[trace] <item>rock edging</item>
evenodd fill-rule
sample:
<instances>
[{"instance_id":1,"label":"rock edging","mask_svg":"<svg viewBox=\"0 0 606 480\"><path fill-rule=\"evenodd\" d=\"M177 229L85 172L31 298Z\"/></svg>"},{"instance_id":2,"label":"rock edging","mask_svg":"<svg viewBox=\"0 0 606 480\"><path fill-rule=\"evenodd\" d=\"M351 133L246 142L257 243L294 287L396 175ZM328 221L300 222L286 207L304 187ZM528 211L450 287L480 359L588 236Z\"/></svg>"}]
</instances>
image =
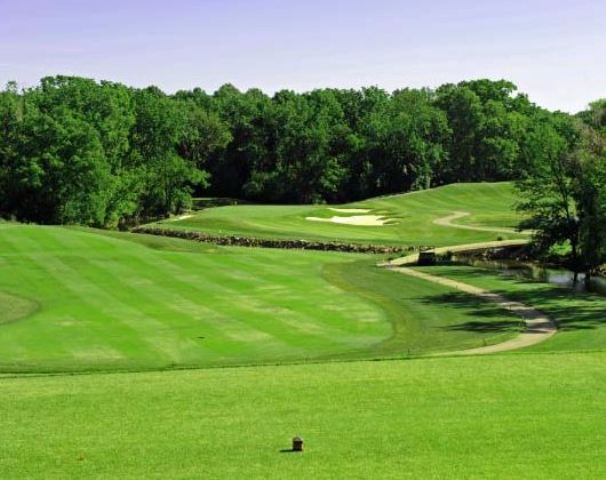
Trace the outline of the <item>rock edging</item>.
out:
<instances>
[{"instance_id":1,"label":"rock edging","mask_svg":"<svg viewBox=\"0 0 606 480\"><path fill-rule=\"evenodd\" d=\"M394 254L411 253L419 250L419 247L402 247L333 242L310 241L301 239L295 240L266 239L229 235L224 236L216 235L211 235L203 232L179 229L171 229L148 226L141 226L131 229L131 233L145 234L185 239L224 246L235 246L265 248L294 249L343 252L349 253Z\"/></svg>"}]
</instances>

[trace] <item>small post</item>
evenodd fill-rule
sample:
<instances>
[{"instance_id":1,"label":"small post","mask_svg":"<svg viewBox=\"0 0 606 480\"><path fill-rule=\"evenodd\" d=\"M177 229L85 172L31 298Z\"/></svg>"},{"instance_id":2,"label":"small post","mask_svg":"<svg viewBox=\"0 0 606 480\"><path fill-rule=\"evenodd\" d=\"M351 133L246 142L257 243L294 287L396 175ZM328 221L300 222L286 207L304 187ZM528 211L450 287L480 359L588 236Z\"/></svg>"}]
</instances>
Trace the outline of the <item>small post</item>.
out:
<instances>
[{"instance_id":1,"label":"small post","mask_svg":"<svg viewBox=\"0 0 606 480\"><path fill-rule=\"evenodd\" d=\"M304 443L303 439L297 436L293 438L292 443L292 451L295 452L303 452L304 448Z\"/></svg>"}]
</instances>

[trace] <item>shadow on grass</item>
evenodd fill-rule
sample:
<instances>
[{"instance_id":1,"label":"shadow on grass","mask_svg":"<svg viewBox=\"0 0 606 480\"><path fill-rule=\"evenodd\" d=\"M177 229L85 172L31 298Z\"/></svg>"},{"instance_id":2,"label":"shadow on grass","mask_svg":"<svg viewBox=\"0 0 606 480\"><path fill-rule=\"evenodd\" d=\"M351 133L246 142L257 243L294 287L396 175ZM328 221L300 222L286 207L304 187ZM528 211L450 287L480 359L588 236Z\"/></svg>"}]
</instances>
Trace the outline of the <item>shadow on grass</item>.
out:
<instances>
[{"instance_id":1,"label":"shadow on grass","mask_svg":"<svg viewBox=\"0 0 606 480\"><path fill-rule=\"evenodd\" d=\"M560 332L597 329L606 326L606 297L601 295L577 291L573 289L544 283L536 280L516 278L479 268L461 267L454 267L444 276L464 282L472 277L494 276L508 285L504 288L490 290L510 300L519 302L541 311L556 322ZM435 296L423 297L420 301L430 304L441 304L445 306L464 309L475 317L490 318L501 316L508 313L496 305L464 293L458 292ZM443 327L451 330L484 331L489 332L504 331L513 327L517 323L513 321L509 322L488 321L474 321L448 327Z\"/></svg>"},{"instance_id":2,"label":"shadow on grass","mask_svg":"<svg viewBox=\"0 0 606 480\"><path fill-rule=\"evenodd\" d=\"M517 291L501 291L497 292L510 299L532 306L546 314L556 322L560 331L591 330L606 326L606 298L593 294L575 291L568 288L543 285L536 282L524 280L511 280L512 283L520 285L521 289Z\"/></svg>"},{"instance_id":3,"label":"shadow on grass","mask_svg":"<svg viewBox=\"0 0 606 480\"><path fill-rule=\"evenodd\" d=\"M513 320L511 321L483 322L479 321L472 321L446 327L442 327L443 329L451 331L465 331L482 333L483 332L492 332L490 333L512 331L520 328L522 322Z\"/></svg>"},{"instance_id":4,"label":"shadow on grass","mask_svg":"<svg viewBox=\"0 0 606 480\"><path fill-rule=\"evenodd\" d=\"M429 305L442 305L448 308L455 308L460 309L471 316L477 318L481 318L481 320L474 320L462 323L440 327L441 329L449 331L465 331L479 333L496 333L520 330L523 322L520 318L516 317L511 313L495 304L472 295L461 292L453 292L445 294L428 296L419 298L418 301ZM503 317L511 317L511 320L504 320Z\"/></svg>"}]
</instances>

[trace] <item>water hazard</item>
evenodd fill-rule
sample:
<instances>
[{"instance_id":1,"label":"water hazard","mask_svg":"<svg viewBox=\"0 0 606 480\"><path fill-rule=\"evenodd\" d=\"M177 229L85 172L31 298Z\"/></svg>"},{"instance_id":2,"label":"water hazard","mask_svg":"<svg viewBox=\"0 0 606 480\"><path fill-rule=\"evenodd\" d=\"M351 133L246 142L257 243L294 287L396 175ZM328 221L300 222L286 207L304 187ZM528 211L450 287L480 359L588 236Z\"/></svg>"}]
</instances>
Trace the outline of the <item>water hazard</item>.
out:
<instances>
[{"instance_id":1,"label":"water hazard","mask_svg":"<svg viewBox=\"0 0 606 480\"><path fill-rule=\"evenodd\" d=\"M602 295L606 295L606 277L594 277L590 279L589 285L586 285L584 274L579 274L578 281L574 283L574 276L573 272L565 269L557 268L546 268L535 264L520 262L512 260L487 260L461 256L457 256L456 261L470 265L491 270L495 270L507 276L521 279L532 280L550 283L563 287L570 288L579 291L588 291Z\"/></svg>"}]
</instances>

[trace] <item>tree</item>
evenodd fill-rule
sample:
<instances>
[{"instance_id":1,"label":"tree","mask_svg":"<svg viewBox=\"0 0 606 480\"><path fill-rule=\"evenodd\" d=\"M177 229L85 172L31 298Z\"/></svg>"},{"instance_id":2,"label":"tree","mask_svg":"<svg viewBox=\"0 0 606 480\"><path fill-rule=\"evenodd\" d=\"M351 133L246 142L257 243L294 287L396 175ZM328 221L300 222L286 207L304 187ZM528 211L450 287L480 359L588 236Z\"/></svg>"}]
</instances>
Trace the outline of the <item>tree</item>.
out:
<instances>
[{"instance_id":1,"label":"tree","mask_svg":"<svg viewBox=\"0 0 606 480\"><path fill-rule=\"evenodd\" d=\"M163 215L173 212L177 212L190 205L192 190L197 186L206 184L207 174L198 168L193 160L186 159L178 155L177 148L180 139L184 137L184 119L180 115L175 103L158 89L151 87L134 93L136 121L131 133L131 149L129 161L130 167L138 171L140 197L138 216L148 216Z\"/></svg>"},{"instance_id":2,"label":"tree","mask_svg":"<svg viewBox=\"0 0 606 480\"><path fill-rule=\"evenodd\" d=\"M606 261L606 138L600 136L599 132L587 127L580 127L582 134L582 142L576 153L579 158L580 167L577 173L576 181L577 187L576 196L578 204L580 231L580 249L582 253L583 269L586 273L586 282Z\"/></svg>"},{"instance_id":3,"label":"tree","mask_svg":"<svg viewBox=\"0 0 606 480\"><path fill-rule=\"evenodd\" d=\"M447 146L449 160L440 173L439 181L443 183L460 181L510 180L518 177L517 168L520 161L521 144L529 127L530 118L535 114L536 107L530 103L525 95L515 94L517 88L513 83L505 81L476 80L455 85L449 84L439 87L436 92L435 104L446 113L452 133Z\"/></svg>"},{"instance_id":4,"label":"tree","mask_svg":"<svg viewBox=\"0 0 606 480\"><path fill-rule=\"evenodd\" d=\"M425 90L407 90L395 91L391 100L384 111L377 111L370 117L367 127L367 159L373 166L374 194L383 193L393 193L430 187L435 172L446 158L446 153L443 146L450 133L445 114L431 105L432 93Z\"/></svg>"},{"instance_id":5,"label":"tree","mask_svg":"<svg viewBox=\"0 0 606 480\"><path fill-rule=\"evenodd\" d=\"M51 116L29 105L20 128L20 132L14 144L15 154L4 161L3 169L10 182L5 187L5 198L4 209L10 211L19 219L44 223L65 223L103 226L107 205L107 192L110 181L110 172L104 161L101 143L95 130L74 116L66 109L56 109Z\"/></svg>"},{"instance_id":6,"label":"tree","mask_svg":"<svg viewBox=\"0 0 606 480\"><path fill-rule=\"evenodd\" d=\"M564 114L545 118L543 122L536 125L528 140L527 147L531 150L525 153L529 160L524 178L516 184L525 197L519 208L531 215L524 226L535 229L534 243L543 253L557 245L568 245L570 249L569 265L575 274L575 280L580 272L584 272L588 282L592 273L606 261L606 175L604 142L596 131L580 125Z\"/></svg>"}]
</instances>

